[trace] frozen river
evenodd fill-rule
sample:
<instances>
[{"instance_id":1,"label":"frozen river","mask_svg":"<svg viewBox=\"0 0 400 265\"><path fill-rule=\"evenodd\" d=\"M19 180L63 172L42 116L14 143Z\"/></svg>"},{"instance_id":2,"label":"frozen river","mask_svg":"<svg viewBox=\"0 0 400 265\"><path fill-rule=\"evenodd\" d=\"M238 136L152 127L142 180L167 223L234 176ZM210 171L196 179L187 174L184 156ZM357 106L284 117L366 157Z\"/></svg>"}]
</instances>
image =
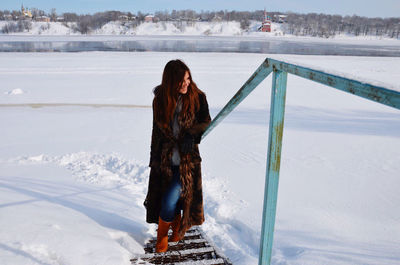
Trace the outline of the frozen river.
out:
<instances>
[{"instance_id":1,"label":"frozen river","mask_svg":"<svg viewBox=\"0 0 400 265\"><path fill-rule=\"evenodd\" d=\"M399 41L375 40L345 40L312 38L249 36L237 36L233 37L215 36L10 36L4 35L0 37L0 52L74 52L93 51L156 52L211 52L287 54L312 55L376 56L387 57L400 57L400 48Z\"/></svg>"}]
</instances>

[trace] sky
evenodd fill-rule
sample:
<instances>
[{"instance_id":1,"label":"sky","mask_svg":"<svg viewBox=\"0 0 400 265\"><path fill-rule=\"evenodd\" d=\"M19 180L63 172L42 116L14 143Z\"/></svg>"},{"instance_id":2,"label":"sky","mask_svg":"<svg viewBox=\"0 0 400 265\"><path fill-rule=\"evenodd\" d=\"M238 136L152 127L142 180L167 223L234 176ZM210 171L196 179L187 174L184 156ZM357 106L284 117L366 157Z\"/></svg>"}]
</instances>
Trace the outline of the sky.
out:
<instances>
[{"instance_id":1,"label":"sky","mask_svg":"<svg viewBox=\"0 0 400 265\"><path fill-rule=\"evenodd\" d=\"M400 17L400 0L381 0L377 1L369 0L300 0L272 0L268 1L254 0L193 0L94 0L70 0L66 1L44 0L26 0L22 1L10 0L0 0L0 10L15 10L20 9L21 4L29 8L35 7L48 12L53 8L56 8L57 13L70 12L74 12L79 14L100 12L109 10L128 11L135 13L139 11L146 13L154 13L155 11L191 9L196 11L207 10L225 10L250 11L267 9L267 11L272 11L306 13L317 13L366 16L367 17Z\"/></svg>"}]
</instances>

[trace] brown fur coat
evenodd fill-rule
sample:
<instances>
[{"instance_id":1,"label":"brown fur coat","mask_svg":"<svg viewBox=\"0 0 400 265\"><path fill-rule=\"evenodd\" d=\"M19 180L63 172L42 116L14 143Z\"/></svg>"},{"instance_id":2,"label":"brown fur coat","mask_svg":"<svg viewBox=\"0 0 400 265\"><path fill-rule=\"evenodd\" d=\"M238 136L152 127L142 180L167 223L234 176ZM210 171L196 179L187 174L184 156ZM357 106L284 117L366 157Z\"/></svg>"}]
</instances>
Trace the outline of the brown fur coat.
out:
<instances>
[{"instance_id":1,"label":"brown fur coat","mask_svg":"<svg viewBox=\"0 0 400 265\"><path fill-rule=\"evenodd\" d=\"M159 126L153 115L153 124L151 144L150 165L151 169L149 179L148 192L144 204L146 208L146 221L149 223L158 223L159 215L161 207L161 199L172 178L171 164L172 150L176 141L177 143L181 158L180 169L180 178L182 185L182 190L179 202L183 209L183 215L181 220L180 233L182 237L186 230L193 225L201 225L204 221L204 216L202 192L201 165L201 159L198 147L203 133L209 124L211 120L209 113L208 105L205 94L201 92L199 95L199 108L193 117L181 112L178 119L180 127L180 131L177 142L173 136L171 127L166 130ZM184 155L180 152L180 148L185 132L189 132L195 138L195 145L192 152Z\"/></svg>"}]
</instances>

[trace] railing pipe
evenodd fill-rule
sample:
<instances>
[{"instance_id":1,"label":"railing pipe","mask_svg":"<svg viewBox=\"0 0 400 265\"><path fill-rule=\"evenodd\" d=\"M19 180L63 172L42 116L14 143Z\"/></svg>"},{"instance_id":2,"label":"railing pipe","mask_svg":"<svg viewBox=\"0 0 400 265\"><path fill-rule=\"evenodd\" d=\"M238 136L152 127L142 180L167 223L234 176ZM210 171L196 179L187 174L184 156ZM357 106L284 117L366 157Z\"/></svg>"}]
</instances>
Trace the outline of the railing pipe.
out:
<instances>
[{"instance_id":1,"label":"railing pipe","mask_svg":"<svg viewBox=\"0 0 400 265\"><path fill-rule=\"evenodd\" d=\"M271 94L270 117L267 162L263 209L259 259L259 265L265 265L270 264L272 252L273 237L276 211L280 167L282 144L286 93L287 77L287 73L278 70L274 70L273 75Z\"/></svg>"},{"instance_id":2,"label":"railing pipe","mask_svg":"<svg viewBox=\"0 0 400 265\"><path fill-rule=\"evenodd\" d=\"M279 70L287 72L322 84L333 87L342 91L362 97L385 105L399 109L400 107L400 92L382 87L342 77L316 70L310 69L305 67L271 59L266 59L268 65L274 67Z\"/></svg>"},{"instance_id":3,"label":"railing pipe","mask_svg":"<svg viewBox=\"0 0 400 265\"><path fill-rule=\"evenodd\" d=\"M214 128L238 105L272 72L272 68L268 66L267 60L265 60L257 69L252 75L243 85L231 99L217 115L212 121L211 123L203 134L202 139Z\"/></svg>"}]
</instances>

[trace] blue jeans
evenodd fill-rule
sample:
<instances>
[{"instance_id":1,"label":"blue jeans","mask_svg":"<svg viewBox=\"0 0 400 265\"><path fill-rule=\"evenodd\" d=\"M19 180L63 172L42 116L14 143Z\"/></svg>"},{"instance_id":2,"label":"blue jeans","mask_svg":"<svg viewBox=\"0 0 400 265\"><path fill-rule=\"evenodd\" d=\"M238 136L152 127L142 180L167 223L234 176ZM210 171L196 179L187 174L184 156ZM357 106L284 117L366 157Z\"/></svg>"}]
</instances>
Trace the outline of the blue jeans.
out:
<instances>
[{"instance_id":1,"label":"blue jeans","mask_svg":"<svg viewBox=\"0 0 400 265\"><path fill-rule=\"evenodd\" d=\"M172 222L175 216L175 215L179 213L181 209L178 203L180 197L181 189L179 166L172 166L171 168L173 173L172 180L170 184L162 198L160 216L163 221L168 222Z\"/></svg>"}]
</instances>

